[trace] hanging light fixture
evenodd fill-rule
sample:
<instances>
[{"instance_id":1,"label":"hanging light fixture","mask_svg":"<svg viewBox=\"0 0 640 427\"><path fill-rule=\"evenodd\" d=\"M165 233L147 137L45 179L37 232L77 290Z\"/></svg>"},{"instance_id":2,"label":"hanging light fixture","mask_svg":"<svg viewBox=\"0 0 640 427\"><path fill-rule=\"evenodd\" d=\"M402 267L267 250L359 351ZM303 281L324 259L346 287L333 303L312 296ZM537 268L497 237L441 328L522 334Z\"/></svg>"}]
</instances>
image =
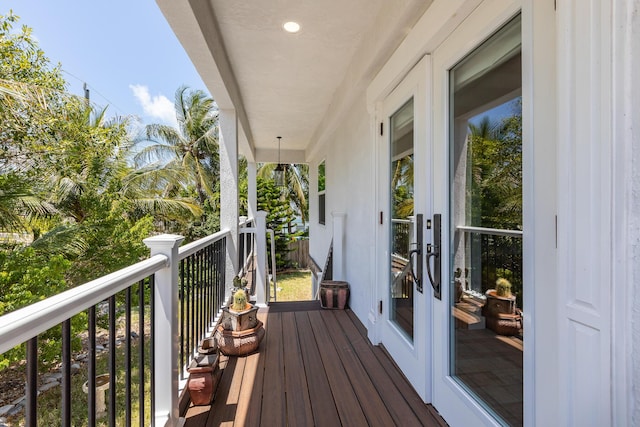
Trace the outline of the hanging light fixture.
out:
<instances>
[{"instance_id":1,"label":"hanging light fixture","mask_svg":"<svg viewBox=\"0 0 640 427\"><path fill-rule=\"evenodd\" d=\"M285 165L281 163L280 162L280 153L281 137L279 136L277 137L278 141L278 164L274 171L274 180L276 185L280 187L284 186L285 176Z\"/></svg>"}]
</instances>

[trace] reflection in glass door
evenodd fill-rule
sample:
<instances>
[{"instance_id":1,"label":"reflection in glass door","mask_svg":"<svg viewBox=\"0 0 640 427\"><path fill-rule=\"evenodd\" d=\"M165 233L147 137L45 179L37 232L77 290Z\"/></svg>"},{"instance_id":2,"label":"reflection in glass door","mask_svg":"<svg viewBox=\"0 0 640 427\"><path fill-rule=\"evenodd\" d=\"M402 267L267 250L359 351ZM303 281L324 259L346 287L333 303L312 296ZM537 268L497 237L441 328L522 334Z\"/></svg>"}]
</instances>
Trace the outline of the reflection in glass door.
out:
<instances>
[{"instance_id":1,"label":"reflection in glass door","mask_svg":"<svg viewBox=\"0 0 640 427\"><path fill-rule=\"evenodd\" d=\"M390 235L390 299L391 308L389 312L390 319L412 342L414 331L414 283L410 258L411 245L414 240L414 175L413 171L414 149L414 103L412 98L390 117L390 157L391 161L390 174L390 210L391 214Z\"/></svg>"},{"instance_id":2,"label":"reflection in glass door","mask_svg":"<svg viewBox=\"0 0 640 427\"><path fill-rule=\"evenodd\" d=\"M450 326L450 374L489 412L501 422L510 425L523 425L523 340L522 317L523 298L522 263L522 195L521 26L519 17L511 21L453 68L450 72L450 205L451 285Z\"/></svg>"}]
</instances>

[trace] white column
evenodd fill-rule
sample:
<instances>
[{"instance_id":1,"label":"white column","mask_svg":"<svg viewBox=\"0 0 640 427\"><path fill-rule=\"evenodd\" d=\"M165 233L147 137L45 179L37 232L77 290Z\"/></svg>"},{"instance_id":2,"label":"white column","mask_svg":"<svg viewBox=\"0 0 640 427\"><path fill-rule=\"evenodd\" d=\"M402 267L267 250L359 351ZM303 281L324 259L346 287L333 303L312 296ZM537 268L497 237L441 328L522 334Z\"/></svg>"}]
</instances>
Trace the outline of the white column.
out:
<instances>
[{"instance_id":1,"label":"white column","mask_svg":"<svg viewBox=\"0 0 640 427\"><path fill-rule=\"evenodd\" d=\"M144 243L150 248L151 256L161 254L169 257L169 262L167 267L155 273L154 299L155 303L154 312L154 335L155 373L154 380L155 412L154 416L157 426L173 427L178 425L179 413L178 384L179 376L178 357L179 359L178 320L178 249L183 239L182 236L165 234L144 239Z\"/></svg>"},{"instance_id":2,"label":"white column","mask_svg":"<svg viewBox=\"0 0 640 427\"><path fill-rule=\"evenodd\" d=\"M266 306L268 301L269 292L267 286L268 284L266 270L267 247L266 242L266 212L262 211L258 211L255 216L256 242L256 288L256 304L259 306Z\"/></svg>"},{"instance_id":3,"label":"white column","mask_svg":"<svg viewBox=\"0 0 640 427\"><path fill-rule=\"evenodd\" d=\"M238 139L237 118L235 110L222 110L219 112L220 134L219 146L220 152L220 203L221 207L220 218L221 229L228 229L231 233L231 238L226 240L226 259L225 288L230 290L234 276L238 273L238 223L239 219L238 196Z\"/></svg>"},{"instance_id":4,"label":"white column","mask_svg":"<svg viewBox=\"0 0 640 427\"><path fill-rule=\"evenodd\" d=\"M248 162L248 169L247 173L248 183L248 193L247 197L248 209L248 216L251 218L255 218L255 215L258 210L257 201L257 166L255 162Z\"/></svg>"},{"instance_id":5,"label":"white column","mask_svg":"<svg viewBox=\"0 0 640 427\"><path fill-rule=\"evenodd\" d=\"M333 224L333 280L342 281L346 280L346 270L345 247L345 237L346 213L338 213L332 212Z\"/></svg>"}]
</instances>

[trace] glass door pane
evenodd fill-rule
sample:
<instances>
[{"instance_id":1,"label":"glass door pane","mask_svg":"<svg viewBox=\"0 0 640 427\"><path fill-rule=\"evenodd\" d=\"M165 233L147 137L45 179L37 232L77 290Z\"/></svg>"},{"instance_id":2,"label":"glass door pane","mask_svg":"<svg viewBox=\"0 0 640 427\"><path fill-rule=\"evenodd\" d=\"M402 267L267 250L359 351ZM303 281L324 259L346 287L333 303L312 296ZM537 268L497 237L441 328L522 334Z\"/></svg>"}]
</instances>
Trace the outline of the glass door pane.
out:
<instances>
[{"instance_id":1,"label":"glass door pane","mask_svg":"<svg viewBox=\"0 0 640 427\"><path fill-rule=\"evenodd\" d=\"M391 308L389 312L390 318L409 339L413 340L414 321L413 311L414 303L412 267L409 253L415 236L414 223L414 178L413 174L414 144L414 104L412 98L390 117L390 196L391 227L390 232L390 294Z\"/></svg>"},{"instance_id":2,"label":"glass door pane","mask_svg":"<svg viewBox=\"0 0 640 427\"><path fill-rule=\"evenodd\" d=\"M511 21L453 68L450 72L450 167L451 238L450 374L484 407L501 422L510 425L523 425L523 393L522 262L522 193L521 26L519 17Z\"/></svg>"}]
</instances>

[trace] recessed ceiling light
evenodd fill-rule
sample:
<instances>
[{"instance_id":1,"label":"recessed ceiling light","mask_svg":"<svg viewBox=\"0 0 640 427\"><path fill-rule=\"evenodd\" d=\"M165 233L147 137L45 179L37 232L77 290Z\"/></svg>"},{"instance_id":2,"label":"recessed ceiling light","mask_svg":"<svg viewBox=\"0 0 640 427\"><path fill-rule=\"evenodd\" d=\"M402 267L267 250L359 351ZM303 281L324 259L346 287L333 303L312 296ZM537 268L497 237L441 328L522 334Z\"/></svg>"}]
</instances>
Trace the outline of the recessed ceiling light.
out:
<instances>
[{"instance_id":1,"label":"recessed ceiling light","mask_svg":"<svg viewBox=\"0 0 640 427\"><path fill-rule=\"evenodd\" d=\"M297 33L300 29L300 25L296 22L290 21L283 24L283 26L284 30L290 33Z\"/></svg>"}]
</instances>

